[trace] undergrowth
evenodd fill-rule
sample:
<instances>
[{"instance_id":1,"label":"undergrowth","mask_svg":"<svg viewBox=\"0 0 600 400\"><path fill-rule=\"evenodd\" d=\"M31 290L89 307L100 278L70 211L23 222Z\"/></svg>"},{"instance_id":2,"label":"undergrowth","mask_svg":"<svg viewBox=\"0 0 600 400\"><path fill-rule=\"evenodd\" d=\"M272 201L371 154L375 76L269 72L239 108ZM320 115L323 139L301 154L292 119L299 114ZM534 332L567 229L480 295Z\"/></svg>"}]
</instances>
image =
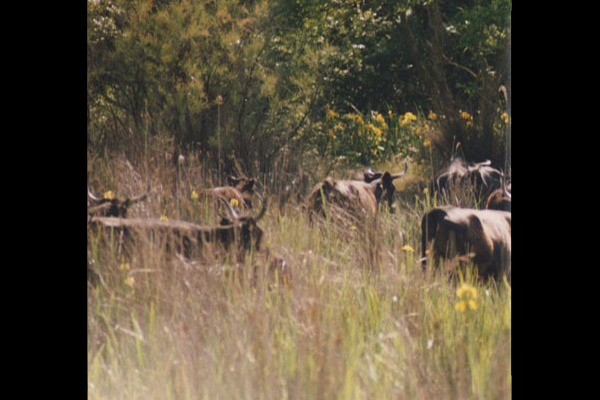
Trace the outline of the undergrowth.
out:
<instances>
[{"instance_id":1,"label":"undergrowth","mask_svg":"<svg viewBox=\"0 0 600 400\"><path fill-rule=\"evenodd\" d=\"M376 227L367 233L320 222L310 223L300 203L292 199L280 205L276 199L279 193L263 192L270 203L266 215L257 224L265 231L265 248L285 261L285 274L271 273L259 252L251 252L243 265L221 257L207 263L176 257L151 238L137 242L125 258L114 239L100 240L88 231L88 266L97 277L88 286L88 398L93 399L362 399L412 398L511 399L511 289L505 282L482 283L468 273L454 281L437 269L423 269L420 262L420 217L438 201L427 194L417 176L406 175L407 181L398 183L398 211L379 213ZM89 173L90 184L99 195L110 189L118 196L136 195L150 179L151 192L147 200L130 209L130 216L189 220L201 224L213 224L192 192L211 186L213 178L199 165L189 164L178 172L172 164L156 162L135 167L123 158L93 160Z\"/></svg>"}]
</instances>

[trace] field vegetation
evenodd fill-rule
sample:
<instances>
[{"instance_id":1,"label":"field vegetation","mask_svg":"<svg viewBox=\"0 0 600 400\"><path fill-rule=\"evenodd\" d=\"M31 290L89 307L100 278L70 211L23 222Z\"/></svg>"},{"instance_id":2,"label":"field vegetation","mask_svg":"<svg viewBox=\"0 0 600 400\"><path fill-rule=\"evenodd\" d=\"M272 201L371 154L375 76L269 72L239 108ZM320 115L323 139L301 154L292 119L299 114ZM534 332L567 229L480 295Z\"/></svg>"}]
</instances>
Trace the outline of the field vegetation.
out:
<instances>
[{"instance_id":1,"label":"field vegetation","mask_svg":"<svg viewBox=\"0 0 600 400\"><path fill-rule=\"evenodd\" d=\"M376 227L363 232L322 222L309 223L300 203L292 197L280 205L277 192L265 192L270 207L259 225L265 232L265 247L285 261L285 268L271 271L261 252L251 253L242 265L227 256L203 263L175 256L150 237L139 241L126 258L118 250L118 238L103 243L91 234L88 238L88 264L99 276L88 288L88 390L90 399L280 398L466 398L511 398L511 289L505 281L484 283L474 279L467 270L459 280L451 280L440 270L420 267L420 217L435 201L426 194L410 196L408 187L397 196L397 213L380 212ZM202 203L191 194L210 180L199 165L188 165L192 172L173 184L177 172L171 164L148 163L147 176L142 163L137 167L123 157L94 161L97 180L110 182L116 194L138 193L149 176L153 188L147 201L131 208L129 216L179 219L208 224ZM418 177L408 175L405 182L418 181Z\"/></svg>"},{"instance_id":2,"label":"field vegetation","mask_svg":"<svg viewBox=\"0 0 600 400\"><path fill-rule=\"evenodd\" d=\"M465 193L448 200L428 192L428 180L456 154L475 162L486 160L510 173L510 107L497 88L510 89L510 1L473 2L447 1L329 1L242 0L208 1L88 1L88 116L87 185L97 196L133 197L151 188L147 199L130 207L128 217L182 220L213 227L219 219L202 195L202 189L226 184L228 174L257 178L255 189L269 205L258 225L265 232L262 251L251 250L242 262L229 254L187 259L171 252L158 237L148 232L124 250L117 235L100 235L88 226L87 353L88 399L511 399L511 287L506 281L481 282L468 267L450 278L451 261L437 269L421 267L421 215L436 205L451 203L480 208L481 200ZM367 166L393 173L403 171L406 160L409 173L396 181L396 213L381 209L373 226L343 226L326 220L310 222L303 203L312 186L327 176L346 179Z\"/></svg>"}]
</instances>

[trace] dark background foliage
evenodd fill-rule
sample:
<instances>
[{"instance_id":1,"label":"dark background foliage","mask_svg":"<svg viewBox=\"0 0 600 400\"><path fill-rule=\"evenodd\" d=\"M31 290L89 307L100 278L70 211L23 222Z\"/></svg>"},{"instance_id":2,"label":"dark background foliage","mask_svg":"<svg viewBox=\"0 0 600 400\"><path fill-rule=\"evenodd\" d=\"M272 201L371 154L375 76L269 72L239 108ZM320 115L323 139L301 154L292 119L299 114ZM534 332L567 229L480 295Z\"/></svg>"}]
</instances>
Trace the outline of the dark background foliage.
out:
<instances>
[{"instance_id":1,"label":"dark background foliage","mask_svg":"<svg viewBox=\"0 0 600 400\"><path fill-rule=\"evenodd\" d=\"M469 1L392 1L340 0L328 2L313 0L232 0L215 1L169 0L88 0L87 27L87 121L88 153L93 156L117 151L135 154L169 154L174 160L180 154L194 154L207 167L223 173L239 168L248 174L266 173L276 167L294 170L308 157L329 157L328 152L317 149L319 129L329 109L341 114L400 113L438 114L435 133L429 136L435 155L432 168L437 169L456 153L471 161L491 160L494 165L507 168L507 125L502 123L502 115L511 111L499 88L504 85L510 100L510 19L512 4L511 0ZM460 117L463 112L471 116L471 120Z\"/></svg>"}]
</instances>

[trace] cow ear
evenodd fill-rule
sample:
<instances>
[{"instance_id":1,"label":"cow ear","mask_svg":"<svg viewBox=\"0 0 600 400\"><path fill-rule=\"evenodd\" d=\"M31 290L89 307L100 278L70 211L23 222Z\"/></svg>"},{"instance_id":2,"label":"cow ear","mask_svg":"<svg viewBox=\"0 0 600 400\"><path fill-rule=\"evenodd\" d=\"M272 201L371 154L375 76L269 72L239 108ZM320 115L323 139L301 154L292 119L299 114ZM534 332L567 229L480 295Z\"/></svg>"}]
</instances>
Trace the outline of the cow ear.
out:
<instances>
[{"instance_id":1,"label":"cow ear","mask_svg":"<svg viewBox=\"0 0 600 400\"><path fill-rule=\"evenodd\" d=\"M238 178L232 176L228 176L227 178L229 186L236 186L238 184L239 180Z\"/></svg>"},{"instance_id":2,"label":"cow ear","mask_svg":"<svg viewBox=\"0 0 600 400\"><path fill-rule=\"evenodd\" d=\"M379 201L382 195L383 191L382 185L379 183L378 182L375 188L375 196L377 200L378 201Z\"/></svg>"},{"instance_id":3,"label":"cow ear","mask_svg":"<svg viewBox=\"0 0 600 400\"><path fill-rule=\"evenodd\" d=\"M334 185L334 183L331 178L328 178L323 181L322 188L325 191L329 191L333 189Z\"/></svg>"},{"instance_id":4,"label":"cow ear","mask_svg":"<svg viewBox=\"0 0 600 400\"><path fill-rule=\"evenodd\" d=\"M383 187L385 188L390 187L391 184L392 186L392 180L391 175L390 173L386 171L383 175L382 177Z\"/></svg>"}]
</instances>

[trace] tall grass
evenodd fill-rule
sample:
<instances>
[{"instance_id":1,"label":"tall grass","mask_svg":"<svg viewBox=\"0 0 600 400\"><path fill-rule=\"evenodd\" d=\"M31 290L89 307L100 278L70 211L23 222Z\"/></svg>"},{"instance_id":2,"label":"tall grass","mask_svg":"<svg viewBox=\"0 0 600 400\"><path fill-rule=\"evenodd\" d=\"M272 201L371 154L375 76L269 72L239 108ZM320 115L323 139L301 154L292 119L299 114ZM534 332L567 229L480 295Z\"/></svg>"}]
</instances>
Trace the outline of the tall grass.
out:
<instances>
[{"instance_id":1,"label":"tall grass","mask_svg":"<svg viewBox=\"0 0 600 400\"><path fill-rule=\"evenodd\" d=\"M311 224L299 205L291 201L280 206L273 200L259 225L265 232L265 247L284 260L287 276L271 274L261 254L252 253L241 267L226 258L202 263L175 257L150 238L138 241L126 259L120 255L114 239L102 242L88 235L88 262L101 279L88 286L88 395L90 399L362 399L413 398L507 399L511 397L511 289L506 283L481 283L468 275L463 279L477 289L476 308L457 311L457 283L436 269L421 270L419 217L432 205L428 197L402 201L395 214L380 213L376 230L366 233L315 222ZM175 186L173 165L149 164L148 172L127 166L123 158L96 160L89 178L98 192L111 189L118 195L134 194L150 176L153 189L147 201L130 209L130 216L180 218L199 223L208 223L201 205L190 197L190 191L208 185L211 178L199 165L191 165Z\"/></svg>"}]
</instances>

